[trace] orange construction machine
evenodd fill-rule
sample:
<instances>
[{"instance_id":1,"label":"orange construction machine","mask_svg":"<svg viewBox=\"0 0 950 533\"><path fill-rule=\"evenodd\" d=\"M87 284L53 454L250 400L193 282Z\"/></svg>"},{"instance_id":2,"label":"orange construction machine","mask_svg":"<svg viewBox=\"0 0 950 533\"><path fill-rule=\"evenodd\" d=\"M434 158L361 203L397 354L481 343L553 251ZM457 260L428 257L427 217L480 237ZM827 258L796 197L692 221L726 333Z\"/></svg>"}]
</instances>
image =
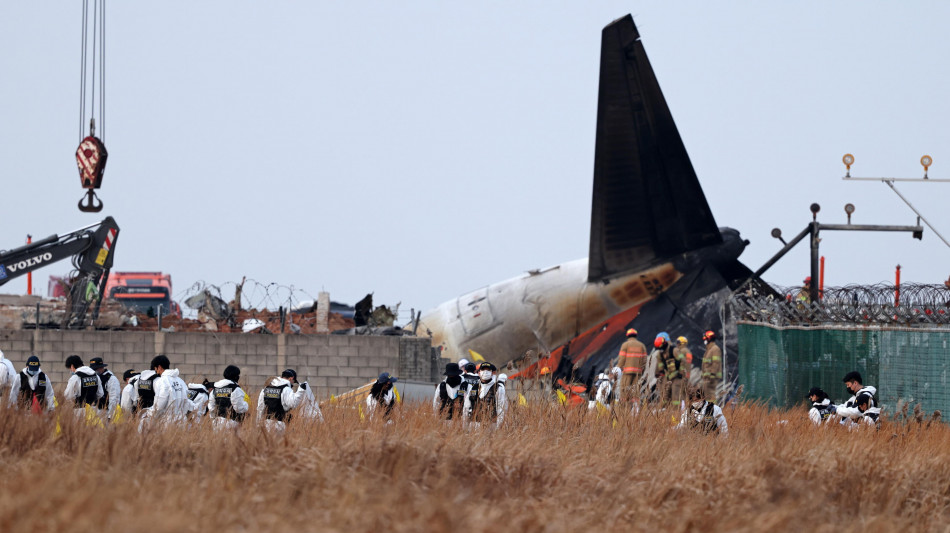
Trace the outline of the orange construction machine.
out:
<instances>
[{"instance_id":1,"label":"orange construction machine","mask_svg":"<svg viewBox=\"0 0 950 533\"><path fill-rule=\"evenodd\" d=\"M164 316L173 315L181 316L181 310L178 304L172 300L172 284L170 274L164 274L160 272L113 272L109 277L105 290L105 297L121 302L125 307L136 312L156 316L160 314Z\"/></svg>"}]
</instances>

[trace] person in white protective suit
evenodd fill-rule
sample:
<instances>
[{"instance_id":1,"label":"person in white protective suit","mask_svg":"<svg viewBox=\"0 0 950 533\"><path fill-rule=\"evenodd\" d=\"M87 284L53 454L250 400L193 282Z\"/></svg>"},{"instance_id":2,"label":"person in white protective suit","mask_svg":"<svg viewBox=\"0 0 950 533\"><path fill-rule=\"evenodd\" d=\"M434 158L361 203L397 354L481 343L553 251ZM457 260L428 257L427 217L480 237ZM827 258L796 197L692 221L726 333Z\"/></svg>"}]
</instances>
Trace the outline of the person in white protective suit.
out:
<instances>
[{"instance_id":1,"label":"person in white protective suit","mask_svg":"<svg viewBox=\"0 0 950 533\"><path fill-rule=\"evenodd\" d=\"M881 411L876 405L874 398L877 391L875 387L863 385L861 374L855 370L846 374L843 379L847 390L853 394L844 404L836 406L836 414L839 418L842 425L849 427L861 424L876 425Z\"/></svg>"},{"instance_id":2,"label":"person in white protective suit","mask_svg":"<svg viewBox=\"0 0 950 533\"><path fill-rule=\"evenodd\" d=\"M447 363L445 368L443 381L436 385L432 404L434 413L441 418L448 421L453 419L457 420L461 418L462 412L464 405L465 391L463 390L462 371L458 363Z\"/></svg>"},{"instance_id":3,"label":"person in white protective suit","mask_svg":"<svg viewBox=\"0 0 950 533\"><path fill-rule=\"evenodd\" d=\"M188 387L187 394L189 399L194 405L194 409L191 413L191 418L196 421L201 420L208 412L208 405L211 392L213 389L213 383L204 379L202 383L188 383Z\"/></svg>"},{"instance_id":4,"label":"person in white protective suit","mask_svg":"<svg viewBox=\"0 0 950 533\"><path fill-rule=\"evenodd\" d=\"M12 361L4 357L3 351L0 351L0 402L5 396L9 405L14 405L17 400L17 396L20 382L17 376L17 372Z\"/></svg>"},{"instance_id":5,"label":"person in white protective suit","mask_svg":"<svg viewBox=\"0 0 950 533\"><path fill-rule=\"evenodd\" d=\"M720 407L704 399L704 390L698 387L690 390L689 397L690 402L682 413L681 418L677 428L686 428L698 431L704 434L717 434L723 436L728 435L728 427L726 419Z\"/></svg>"},{"instance_id":6,"label":"person in white protective suit","mask_svg":"<svg viewBox=\"0 0 950 533\"><path fill-rule=\"evenodd\" d=\"M290 411L296 408L304 394L306 389L302 386L294 393L293 386L296 380L296 372L292 369L287 369L282 372L280 377L274 377L270 379L260 393L257 408L257 419L259 423L263 420L264 427L269 430L284 431L286 423L290 418Z\"/></svg>"},{"instance_id":7,"label":"person in white protective suit","mask_svg":"<svg viewBox=\"0 0 950 533\"><path fill-rule=\"evenodd\" d=\"M126 383L121 392L120 407L126 416L137 413L138 407L138 397L136 387L140 373L132 369L127 369L123 375L123 381Z\"/></svg>"},{"instance_id":8,"label":"person in white protective suit","mask_svg":"<svg viewBox=\"0 0 950 533\"><path fill-rule=\"evenodd\" d=\"M497 428L502 425L507 411L507 401L505 385L507 377L504 373L495 377L495 366L488 362L482 362L478 368L478 382L473 390L467 392L463 409L463 421L467 424L478 426L484 424Z\"/></svg>"},{"instance_id":9,"label":"person in white protective suit","mask_svg":"<svg viewBox=\"0 0 950 533\"><path fill-rule=\"evenodd\" d=\"M622 372L619 367L615 367L608 373L603 373L599 374L591 387L588 404L588 410L593 409L598 405L609 410L614 399L614 392Z\"/></svg>"},{"instance_id":10,"label":"person in white protective suit","mask_svg":"<svg viewBox=\"0 0 950 533\"><path fill-rule=\"evenodd\" d=\"M151 366L159 376L155 383L155 400L152 415L153 419L167 425L184 425L187 421L187 414L194 409L194 404L187 398L187 385L179 376L179 369L170 367L170 360L164 355L159 355L152 359Z\"/></svg>"},{"instance_id":11,"label":"person in white protective suit","mask_svg":"<svg viewBox=\"0 0 950 533\"><path fill-rule=\"evenodd\" d=\"M119 403L121 394L121 389L117 377L107 369L108 364L104 363L102 356L90 358L89 367L96 371L100 379L104 393L103 397L99 399L97 406L101 416L105 416L106 420L111 420Z\"/></svg>"},{"instance_id":12,"label":"person in white protective suit","mask_svg":"<svg viewBox=\"0 0 950 533\"><path fill-rule=\"evenodd\" d=\"M50 380L42 370L39 358L33 355L28 358L27 365L17 376L19 383L17 398L17 406L38 413L53 411L55 406L54 393Z\"/></svg>"},{"instance_id":13,"label":"person in white protective suit","mask_svg":"<svg viewBox=\"0 0 950 533\"><path fill-rule=\"evenodd\" d=\"M816 425L826 424L828 420L833 419L836 410L836 406L832 404L826 393L821 388L812 387L806 397L813 403L808 413L810 419Z\"/></svg>"},{"instance_id":14,"label":"person in white protective suit","mask_svg":"<svg viewBox=\"0 0 950 533\"><path fill-rule=\"evenodd\" d=\"M209 411L212 418L212 427L216 429L237 429L242 423L249 408L246 392L238 385L240 375L240 368L234 365L228 365L223 372L224 379L215 382L208 406Z\"/></svg>"},{"instance_id":15,"label":"person in white protective suit","mask_svg":"<svg viewBox=\"0 0 950 533\"><path fill-rule=\"evenodd\" d=\"M309 385L308 381L300 382L297 381L297 376L295 371L288 369L293 375L294 382L299 382L298 391L303 390L303 393L300 398L294 414L295 417L299 417L304 420L313 420L323 422L323 416L318 402L315 397L312 386Z\"/></svg>"},{"instance_id":16,"label":"person in white protective suit","mask_svg":"<svg viewBox=\"0 0 950 533\"><path fill-rule=\"evenodd\" d=\"M65 365L72 373L67 382L64 392L64 399L67 405L71 403L77 416L84 415L87 406L95 409L99 399L103 397L104 392L99 378L95 371L84 364L81 358L77 355L71 355L65 360Z\"/></svg>"},{"instance_id":17,"label":"person in white protective suit","mask_svg":"<svg viewBox=\"0 0 950 533\"><path fill-rule=\"evenodd\" d=\"M398 381L397 377L391 376L388 372L383 372L378 377L375 383L372 384L370 391L366 398L366 408L369 419L375 419L377 412L381 412L385 420L389 421L392 411L396 404L396 398L394 390L394 384Z\"/></svg>"}]
</instances>

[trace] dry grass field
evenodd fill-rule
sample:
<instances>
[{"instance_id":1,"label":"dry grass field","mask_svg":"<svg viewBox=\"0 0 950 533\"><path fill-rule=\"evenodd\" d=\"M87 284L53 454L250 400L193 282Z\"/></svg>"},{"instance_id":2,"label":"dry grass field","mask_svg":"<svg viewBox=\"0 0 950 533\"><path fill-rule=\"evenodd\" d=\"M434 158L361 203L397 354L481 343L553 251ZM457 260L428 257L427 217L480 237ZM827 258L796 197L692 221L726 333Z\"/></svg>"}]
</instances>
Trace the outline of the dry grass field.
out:
<instances>
[{"instance_id":1,"label":"dry grass field","mask_svg":"<svg viewBox=\"0 0 950 533\"><path fill-rule=\"evenodd\" d=\"M0 531L265 531L398 532L445 531L805 531L809 532L948 531L950 522L950 427L887 424L879 431L817 430L807 422L805 411L773 412L752 404L726 409L731 433L726 440L671 429L670 415L619 419L614 425L607 418L552 406L513 407L504 429L464 431L436 420L426 407L400 405L391 425L362 421L353 409L325 405L325 424L291 426L283 436L266 434L249 422L239 434L215 433L205 426L138 433L132 423L104 428L89 427L62 412L60 435L54 435L55 419L13 411L0 411Z\"/></svg>"}]
</instances>

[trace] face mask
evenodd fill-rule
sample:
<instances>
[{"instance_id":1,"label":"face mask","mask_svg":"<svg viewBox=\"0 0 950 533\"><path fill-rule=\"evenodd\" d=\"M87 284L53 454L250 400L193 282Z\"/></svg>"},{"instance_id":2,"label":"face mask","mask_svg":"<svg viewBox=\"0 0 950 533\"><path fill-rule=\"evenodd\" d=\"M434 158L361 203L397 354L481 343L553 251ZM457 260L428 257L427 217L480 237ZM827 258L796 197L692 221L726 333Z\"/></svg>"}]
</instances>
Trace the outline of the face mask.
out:
<instances>
[{"instance_id":1,"label":"face mask","mask_svg":"<svg viewBox=\"0 0 950 533\"><path fill-rule=\"evenodd\" d=\"M479 372L479 376L482 381L488 381L491 379L492 373L490 370L484 370Z\"/></svg>"},{"instance_id":2,"label":"face mask","mask_svg":"<svg viewBox=\"0 0 950 533\"><path fill-rule=\"evenodd\" d=\"M27 372L30 376L33 376L37 374L38 373L38 369L29 368L28 367Z\"/></svg>"},{"instance_id":3,"label":"face mask","mask_svg":"<svg viewBox=\"0 0 950 533\"><path fill-rule=\"evenodd\" d=\"M699 400L692 403L692 407L697 409L701 407L703 403L703 401L701 400Z\"/></svg>"}]
</instances>

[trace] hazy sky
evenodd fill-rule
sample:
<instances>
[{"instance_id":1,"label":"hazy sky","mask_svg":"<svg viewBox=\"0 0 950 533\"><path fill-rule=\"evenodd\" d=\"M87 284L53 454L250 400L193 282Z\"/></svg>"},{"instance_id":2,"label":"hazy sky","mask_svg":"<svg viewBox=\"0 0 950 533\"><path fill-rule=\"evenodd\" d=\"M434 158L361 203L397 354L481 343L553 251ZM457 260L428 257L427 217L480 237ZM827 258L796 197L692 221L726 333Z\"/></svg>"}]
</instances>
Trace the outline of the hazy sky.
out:
<instances>
[{"instance_id":1,"label":"hazy sky","mask_svg":"<svg viewBox=\"0 0 950 533\"><path fill-rule=\"evenodd\" d=\"M880 182L843 182L842 154L855 154L854 176L921 177L920 155L933 155L932 178L950 178L950 2L422 2L186 1L108 2L105 142L110 155L100 195L107 208L100 214L81 214L75 206L82 194L73 154L78 144L81 2L10 2L0 20L0 106L0 176L4 185L0 248L13 248L34 237L69 231L112 214L121 228L114 269L171 272L178 295L199 279L217 285L247 277L295 287L351 303L374 291L376 303L427 309L468 291L535 269L587 256L601 29L615 18L632 13L718 225L738 228L752 243L740 259L754 271L782 246L768 234L777 225L790 239L810 221L809 204L819 202L821 222L844 223L843 204L855 203L854 223L913 224L916 216ZM905 234L823 233L827 285L891 281L900 262L904 281L939 283L950 277L950 250L927 228L922 243ZM897 187L950 240L950 183L906 183ZM809 271L806 242L764 276L775 284L798 284ZM67 273L67 262L40 270L33 281L45 295L47 275ZM1 287L0 292L25 293L25 277Z\"/></svg>"}]
</instances>

